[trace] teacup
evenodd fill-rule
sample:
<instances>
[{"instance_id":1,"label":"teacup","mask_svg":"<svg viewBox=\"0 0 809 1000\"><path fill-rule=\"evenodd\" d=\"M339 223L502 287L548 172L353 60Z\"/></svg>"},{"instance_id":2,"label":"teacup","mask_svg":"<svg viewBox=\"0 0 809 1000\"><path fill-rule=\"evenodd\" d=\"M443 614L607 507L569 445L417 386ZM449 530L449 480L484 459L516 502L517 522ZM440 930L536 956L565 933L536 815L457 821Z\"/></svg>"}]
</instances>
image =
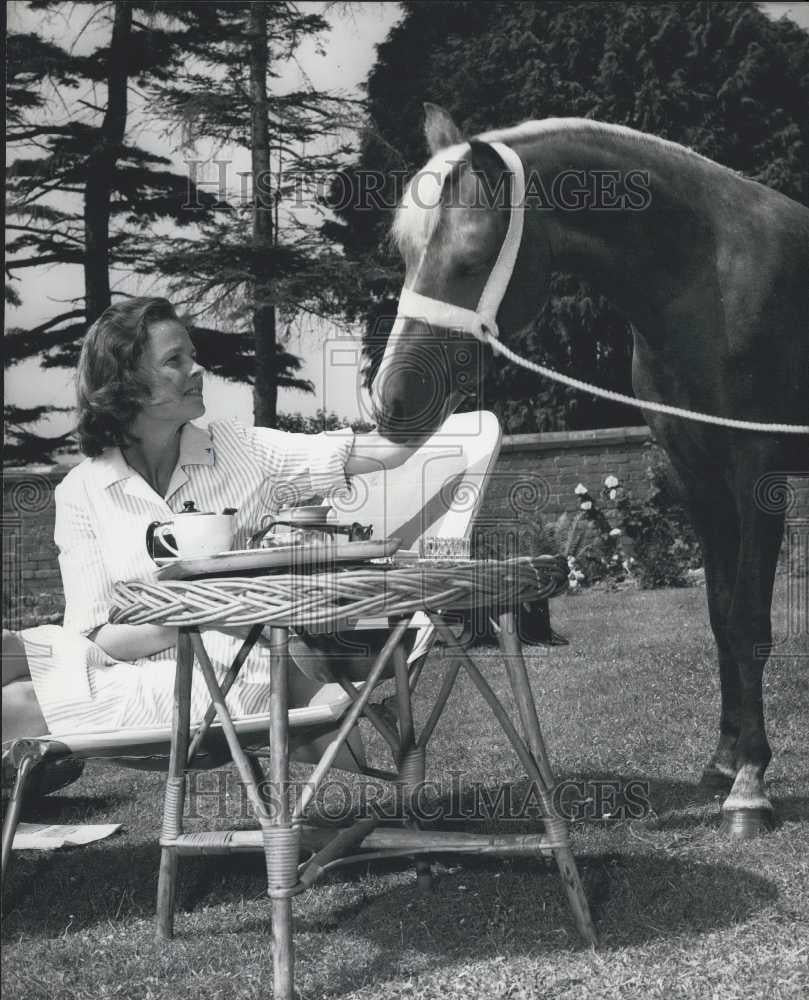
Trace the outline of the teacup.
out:
<instances>
[{"instance_id":1,"label":"teacup","mask_svg":"<svg viewBox=\"0 0 809 1000\"><path fill-rule=\"evenodd\" d=\"M159 558L158 546L170 555L186 559L206 557L229 551L232 545L234 532L234 512L223 513L203 512L196 510L192 501L184 503L185 510L177 515L172 522L153 522L148 526L146 534L146 548L152 558Z\"/></svg>"}]
</instances>

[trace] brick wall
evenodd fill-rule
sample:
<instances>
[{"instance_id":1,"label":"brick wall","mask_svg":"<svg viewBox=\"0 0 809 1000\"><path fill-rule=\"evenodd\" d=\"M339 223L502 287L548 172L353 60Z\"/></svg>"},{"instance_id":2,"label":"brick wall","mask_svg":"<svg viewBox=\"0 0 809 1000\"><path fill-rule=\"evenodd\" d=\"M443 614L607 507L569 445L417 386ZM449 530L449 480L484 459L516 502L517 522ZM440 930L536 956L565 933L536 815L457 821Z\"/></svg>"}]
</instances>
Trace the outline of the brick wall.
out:
<instances>
[{"instance_id":1,"label":"brick wall","mask_svg":"<svg viewBox=\"0 0 809 1000\"><path fill-rule=\"evenodd\" d=\"M653 464L672 471L665 453L653 440L650 430L644 426L585 431L505 436L495 471L490 480L478 522L483 533L492 526L517 525L519 538L527 537L521 526L531 526L527 551L534 551L530 539L543 522L554 521L562 512L575 513L578 509L578 499L574 491L577 484L582 482L597 498L607 476L614 475L637 497L644 497L649 489L648 470ZM809 461L804 474L790 477L786 496L788 500L788 519L805 533L809 527ZM776 504L785 502L784 494L769 498Z\"/></svg>"},{"instance_id":2,"label":"brick wall","mask_svg":"<svg viewBox=\"0 0 809 1000\"><path fill-rule=\"evenodd\" d=\"M497 466L488 486L481 514L485 521L508 517L551 517L577 509L576 486L580 481L596 496L606 477L611 474L618 476L624 486L637 491L647 487L646 471L652 451L664 458L663 453L653 444L648 428L630 427L588 431L517 435L504 437Z\"/></svg>"},{"instance_id":3,"label":"brick wall","mask_svg":"<svg viewBox=\"0 0 809 1000\"><path fill-rule=\"evenodd\" d=\"M578 502L573 489L581 481L596 495L608 475L614 474L637 495L642 495L648 485L646 471L652 459L666 462L664 453L653 443L648 428L629 428L508 436L503 439L500 458L489 483L478 522L488 525L553 519L563 511L576 511ZM17 628L50 621L59 621L64 608L56 551L53 541L53 490L68 469L37 469L7 470L3 478L3 626ZM809 519L809 475L789 480L796 499L789 511L790 519Z\"/></svg>"}]
</instances>

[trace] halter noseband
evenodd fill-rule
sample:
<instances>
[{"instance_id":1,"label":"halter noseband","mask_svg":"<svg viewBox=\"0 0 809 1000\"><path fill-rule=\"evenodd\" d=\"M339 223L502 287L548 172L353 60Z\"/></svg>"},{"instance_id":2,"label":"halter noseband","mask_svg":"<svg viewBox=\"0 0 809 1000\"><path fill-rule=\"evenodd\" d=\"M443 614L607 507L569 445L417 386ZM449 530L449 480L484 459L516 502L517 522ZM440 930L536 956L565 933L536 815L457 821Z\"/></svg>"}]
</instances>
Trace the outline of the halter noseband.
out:
<instances>
[{"instance_id":1,"label":"halter noseband","mask_svg":"<svg viewBox=\"0 0 809 1000\"><path fill-rule=\"evenodd\" d=\"M390 343L401 330L406 319L418 319L437 327L464 331L480 339L486 339L487 335L498 337L496 317L512 275L521 243L524 220L525 179L522 160L510 147L495 141L491 146L504 161L512 175L510 216L508 228L498 256L482 291L476 311L422 295L404 287L400 296L395 324L391 334Z\"/></svg>"}]
</instances>

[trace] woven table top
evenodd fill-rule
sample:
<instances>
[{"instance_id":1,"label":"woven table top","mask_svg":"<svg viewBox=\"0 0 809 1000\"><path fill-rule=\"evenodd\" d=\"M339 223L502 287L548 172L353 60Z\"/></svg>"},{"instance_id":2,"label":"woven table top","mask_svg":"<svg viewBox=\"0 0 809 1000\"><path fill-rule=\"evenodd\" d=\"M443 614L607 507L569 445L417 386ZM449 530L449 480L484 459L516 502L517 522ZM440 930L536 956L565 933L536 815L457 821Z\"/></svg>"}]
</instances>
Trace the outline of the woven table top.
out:
<instances>
[{"instance_id":1,"label":"woven table top","mask_svg":"<svg viewBox=\"0 0 809 1000\"><path fill-rule=\"evenodd\" d=\"M507 608L553 596L566 587L568 572L565 557L541 556L502 560L428 563L422 562L405 566L372 564L304 573L278 573L249 577L224 577L189 580L118 582L115 588L115 604L109 615L110 623L157 624L172 626L231 626L257 624L300 627L333 627L359 617L410 615L418 611L464 609L478 606Z\"/></svg>"}]
</instances>

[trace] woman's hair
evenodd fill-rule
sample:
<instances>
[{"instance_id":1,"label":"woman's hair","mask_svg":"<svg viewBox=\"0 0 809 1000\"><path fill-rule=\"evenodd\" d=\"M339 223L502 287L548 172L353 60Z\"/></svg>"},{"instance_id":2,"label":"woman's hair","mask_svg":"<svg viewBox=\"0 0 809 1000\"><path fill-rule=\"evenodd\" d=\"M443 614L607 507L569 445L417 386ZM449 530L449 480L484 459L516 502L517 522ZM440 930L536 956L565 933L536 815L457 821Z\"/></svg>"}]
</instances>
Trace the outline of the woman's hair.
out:
<instances>
[{"instance_id":1,"label":"woman's hair","mask_svg":"<svg viewBox=\"0 0 809 1000\"><path fill-rule=\"evenodd\" d=\"M78 437L81 450L88 457L98 456L107 446L127 446L134 440L130 432L132 422L150 396L150 387L140 367L151 324L164 320L179 320L172 306L165 298L138 297L109 306L87 332L78 362L77 377Z\"/></svg>"}]
</instances>

